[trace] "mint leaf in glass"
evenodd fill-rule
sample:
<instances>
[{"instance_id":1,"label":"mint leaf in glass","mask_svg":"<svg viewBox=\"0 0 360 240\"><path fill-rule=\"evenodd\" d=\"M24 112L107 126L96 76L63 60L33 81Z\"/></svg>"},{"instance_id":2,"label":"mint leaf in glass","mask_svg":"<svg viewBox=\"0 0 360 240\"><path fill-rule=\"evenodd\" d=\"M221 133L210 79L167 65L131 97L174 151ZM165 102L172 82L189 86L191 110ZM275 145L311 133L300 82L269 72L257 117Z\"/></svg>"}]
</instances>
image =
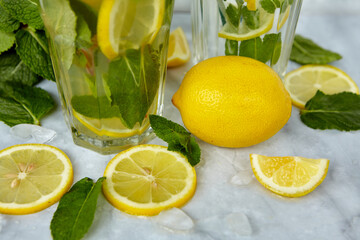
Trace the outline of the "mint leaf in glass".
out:
<instances>
[{"instance_id":1,"label":"mint leaf in glass","mask_svg":"<svg viewBox=\"0 0 360 240\"><path fill-rule=\"evenodd\" d=\"M1 3L3 7L11 17L15 19L24 24L26 24L36 29L43 29L44 27L39 11L38 1L34 0L2 0L2 2Z\"/></svg>"},{"instance_id":2,"label":"mint leaf in glass","mask_svg":"<svg viewBox=\"0 0 360 240\"><path fill-rule=\"evenodd\" d=\"M6 52L5 52L0 55L0 82L5 82L5 81L21 83L25 85L32 86L37 83L41 80L41 78L30 70L19 57L16 53L14 49L12 49Z\"/></svg>"},{"instance_id":3,"label":"mint leaf in glass","mask_svg":"<svg viewBox=\"0 0 360 240\"><path fill-rule=\"evenodd\" d=\"M10 32L11 33L4 32L0 30L0 54L8 50L14 45L15 41L15 34Z\"/></svg>"},{"instance_id":4,"label":"mint leaf in glass","mask_svg":"<svg viewBox=\"0 0 360 240\"><path fill-rule=\"evenodd\" d=\"M321 47L315 43L311 40L297 34L295 36L290 57L290 61L291 60L300 64L327 64L334 61L341 59L343 57L339 54L325 49Z\"/></svg>"},{"instance_id":5,"label":"mint leaf in glass","mask_svg":"<svg viewBox=\"0 0 360 240\"><path fill-rule=\"evenodd\" d=\"M55 104L52 98L47 92L42 89L28 86L17 83L6 83L0 82L0 121L3 121L6 125L12 126L23 123L35 124L39 125L40 119L52 109L55 105Z\"/></svg>"},{"instance_id":6,"label":"mint leaf in glass","mask_svg":"<svg viewBox=\"0 0 360 240\"><path fill-rule=\"evenodd\" d=\"M149 117L151 126L158 137L168 143L168 150L173 151L179 152L185 156L186 156L190 164L194 166L200 162L200 158L201 152L200 148L196 142L194 137L191 136L191 135L185 128L178 124L166 119L166 118L156 115L150 115Z\"/></svg>"},{"instance_id":7,"label":"mint leaf in glass","mask_svg":"<svg viewBox=\"0 0 360 240\"><path fill-rule=\"evenodd\" d=\"M0 31L8 32L12 32L16 30L20 27L20 25L19 21L12 17L10 15L4 8L1 4L1 0L0 3Z\"/></svg>"},{"instance_id":8,"label":"mint leaf in glass","mask_svg":"<svg viewBox=\"0 0 360 240\"><path fill-rule=\"evenodd\" d=\"M122 118L129 129L133 128L136 123L142 124L144 118L155 98L160 81L160 61L159 52L152 50L150 45L146 45L141 49L128 49L125 54L110 62L108 74L106 78L104 78L110 97L112 104L118 105Z\"/></svg>"},{"instance_id":9,"label":"mint leaf in glass","mask_svg":"<svg viewBox=\"0 0 360 240\"><path fill-rule=\"evenodd\" d=\"M238 41L226 39L225 42L225 55L232 55L237 56L239 51L239 43Z\"/></svg>"},{"instance_id":10,"label":"mint leaf in glass","mask_svg":"<svg viewBox=\"0 0 360 240\"><path fill-rule=\"evenodd\" d=\"M17 31L16 36L16 51L19 56L24 63L34 72L44 78L50 80L55 80L54 74L48 48L47 39L45 35L45 32L40 30L36 31L28 27Z\"/></svg>"},{"instance_id":11,"label":"mint leaf in glass","mask_svg":"<svg viewBox=\"0 0 360 240\"><path fill-rule=\"evenodd\" d=\"M94 219L98 196L101 192L101 187L105 177L100 177L95 184L91 178L84 178L75 183L71 189L62 197L56 211L53 216L50 226L52 236L54 240L79 240L83 238L91 226Z\"/></svg>"},{"instance_id":12,"label":"mint leaf in glass","mask_svg":"<svg viewBox=\"0 0 360 240\"><path fill-rule=\"evenodd\" d=\"M276 8L280 8L281 3L280 0L260 0L260 4L261 6L266 12L274 14L273 13L275 12Z\"/></svg>"},{"instance_id":13,"label":"mint leaf in glass","mask_svg":"<svg viewBox=\"0 0 360 240\"><path fill-rule=\"evenodd\" d=\"M300 112L301 121L309 127L316 129L335 129L343 131L360 130L360 95L353 93L348 92L344 92L332 95L327 95L320 91L318 91L314 97L307 102L304 109Z\"/></svg>"},{"instance_id":14,"label":"mint leaf in glass","mask_svg":"<svg viewBox=\"0 0 360 240\"><path fill-rule=\"evenodd\" d=\"M260 24L260 12L258 9L255 11L251 11L245 6L243 6L241 11L242 13L243 20L248 28L253 30L259 28Z\"/></svg>"}]
</instances>

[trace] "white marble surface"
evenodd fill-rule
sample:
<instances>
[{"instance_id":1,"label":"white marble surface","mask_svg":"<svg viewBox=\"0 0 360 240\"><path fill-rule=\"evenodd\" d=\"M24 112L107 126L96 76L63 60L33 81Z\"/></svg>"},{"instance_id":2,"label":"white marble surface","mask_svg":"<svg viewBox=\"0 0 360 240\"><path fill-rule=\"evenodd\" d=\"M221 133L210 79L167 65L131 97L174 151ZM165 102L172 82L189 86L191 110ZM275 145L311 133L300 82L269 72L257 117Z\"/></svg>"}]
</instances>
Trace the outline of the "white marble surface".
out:
<instances>
[{"instance_id":1,"label":"white marble surface","mask_svg":"<svg viewBox=\"0 0 360 240\"><path fill-rule=\"evenodd\" d=\"M199 140L202 151L202 163L196 169L198 177L197 190L193 198L182 210L193 219L194 228L187 231L170 231L163 228L150 218L140 218L127 215L112 207L101 194L94 222L85 239L154 239L158 240L173 239L215 240L230 239L271 239L288 240L319 239L352 240L360 239L360 132L342 132L330 130L323 131L310 129L301 123L298 110L294 107L290 120L280 132L267 141L252 147L237 149L229 149L212 146ZM305 197L294 199L280 197L268 191L255 180L251 180L251 172L248 153L255 153L267 155L297 155L312 158L330 158L329 172L324 182L313 192ZM358 65L359 53L358 42L360 38L360 9L340 12L334 15L319 8L318 11L304 11L300 17L297 32L309 37L324 46L342 54L344 59L333 64L346 72L360 85L360 73ZM50 144L60 148L70 157L74 168L74 182L86 176L95 179L101 176L107 163L114 155L104 156L74 145L63 120L55 84L44 80L39 86L49 91L58 104L57 108L42 121L42 125L57 132L57 136ZM33 240L51 239L49 225L57 204L43 211L35 214L22 216L0 215L0 240L13 240L24 239ZM166 85L164 116L182 124L179 112L171 103L170 99L180 84L184 74L191 67L190 63L183 67L169 70ZM0 122L0 149L16 144L31 142L12 137L7 126ZM189 42L191 37L189 14L177 13L174 17L173 27L182 26L186 32ZM245 175L247 179L239 179L235 176ZM310 4L306 3L303 9L310 9ZM297 64L291 64L289 68L297 68ZM163 144L159 139L152 143Z\"/></svg>"}]
</instances>

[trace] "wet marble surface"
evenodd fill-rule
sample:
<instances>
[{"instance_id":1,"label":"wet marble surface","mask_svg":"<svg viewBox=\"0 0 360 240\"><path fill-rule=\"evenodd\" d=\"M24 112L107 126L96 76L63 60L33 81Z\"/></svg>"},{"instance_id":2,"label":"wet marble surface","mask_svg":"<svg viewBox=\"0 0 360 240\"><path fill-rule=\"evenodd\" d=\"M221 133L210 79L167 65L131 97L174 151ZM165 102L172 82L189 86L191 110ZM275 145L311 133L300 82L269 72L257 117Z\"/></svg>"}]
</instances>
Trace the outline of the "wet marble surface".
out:
<instances>
[{"instance_id":1,"label":"wet marble surface","mask_svg":"<svg viewBox=\"0 0 360 240\"><path fill-rule=\"evenodd\" d=\"M277 134L267 141L252 147L237 149L229 149L212 146L199 140L202 151L202 163L197 167L198 185L195 196L182 210L193 219L194 226L191 230L173 232L163 228L150 218L140 218L127 215L112 207L101 194L93 225L84 239L197 239L278 239L282 240L323 239L350 240L360 239L360 132L344 132L329 130L323 131L311 129L300 122L298 109L293 107L291 118L284 128ZM292 199L280 197L268 191L254 179L249 179L251 172L248 155L252 153L271 155L297 155L312 158L330 158L329 172L324 182L313 193L298 199ZM360 73L358 65L360 30L360 7L356 11L350 6L347 11L336 11L327 5L323 12L319 3L317 12L306 3L298 24L297 33L310 37L324 47L342 54L343 59L333 64L346 72L360 85ZM56 110L42 120L42 126L57 131L57 136L50 144L60 148L70 157L74 170L74 182L86 176L96 179L102 175L106 165L113 155L104 156L75 145L63 120L55 84L48 81L44 81L38 86L47 90L57 102ZM23 216L0 215L0 240L21 239L35 240L51 239L49 225L57 204L41 212ZM182 123L179 112L171 103L170 99L179 86L186 71L191 67L191 62L185 66L168 71L166 86L164 115L171 120ZM11 136L6 125L0 122L0 149L16 144L28 142ZM189 13L175 13L173 27L182 26L190 43L191 38L190 17ZM247 179L234 179L235 175L247 175ZM289 70L299 66L291 62ZM154 140L153 143L164 144L161 140Z\"/></svg>"}]
</instances>

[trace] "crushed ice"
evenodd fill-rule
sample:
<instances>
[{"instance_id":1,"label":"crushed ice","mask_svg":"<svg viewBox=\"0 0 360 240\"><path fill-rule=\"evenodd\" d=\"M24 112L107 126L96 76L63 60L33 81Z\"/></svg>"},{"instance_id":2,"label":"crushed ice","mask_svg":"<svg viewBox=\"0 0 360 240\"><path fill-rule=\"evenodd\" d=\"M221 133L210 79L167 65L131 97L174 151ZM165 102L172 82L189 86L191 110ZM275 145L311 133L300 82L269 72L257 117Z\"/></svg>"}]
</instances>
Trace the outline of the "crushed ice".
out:
<instances>
[{"instance_id":1,"label":"crushed ice","mask_svg":"<svg viewBox=\"0 0 360 240\"><path fill-rule=\"evenodd\" d=\"M18 137L24 139L28 139L33 138L36 143L46 143L51 141L55 138L56 134L55 130L47 129L47 128L32 124L18 124L10 129L10 134L13 136Z\"/></svg>"},{"instance_id":2,"label":"crushed ice","mask_svg":"<svg viewBox=\"0 0 360 240\"><path fill-rule=\"evenodd\" d=\"M250 236L252 233L252 228L251 226L248 218L244 213L240 212L236 212L234 213L228 214L225 219L230 230L235 233L241 236Z\"/></svg>"},{"instance_id":3,"label":"crushed ice","mask_svg":"<svg viewBox=\"0 0 360 240\"><path fill-rule=\"evenodd\" d=\"M153 222L154 222L164 228L171 231L187 231L191 230L194 226L194 222L193 221L185 212L180 209L176 208L171 208L171 209L164 211L160 212L160 214L156 216L152 217Z\"/></svg>"}]
</instances>

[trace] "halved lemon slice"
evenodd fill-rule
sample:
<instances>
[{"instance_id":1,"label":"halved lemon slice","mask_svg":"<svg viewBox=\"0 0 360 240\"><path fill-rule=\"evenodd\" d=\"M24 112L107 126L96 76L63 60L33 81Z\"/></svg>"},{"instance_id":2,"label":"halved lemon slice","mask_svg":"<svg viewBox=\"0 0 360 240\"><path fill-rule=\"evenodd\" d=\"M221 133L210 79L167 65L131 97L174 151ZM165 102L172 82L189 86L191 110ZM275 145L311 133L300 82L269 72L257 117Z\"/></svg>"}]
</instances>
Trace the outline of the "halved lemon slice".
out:
<instances>
[{"instance_id":1,"label":"halved lemon slice","mask_svg":"<svg viewBox=\"0 0 360 240\"><path fill-rule=\"evenodd\" d=\"M167 64L168 67L174 67L179 66L184 64L190 60L190 51L188 43L184 32L182 28L180 27L179 27L173 31L170 35L169 42Z\"/></svg>"},{"instance_id":2,"label":"halved lemon slice","mask_svg":"<svg viewBox=\"0 0 360 240\"><path fill-rule=\"evenodd\" d=\"M329 163L329 159L311 159L300 157L271 157L255 154L250 154L250 159L253 172L259 182L265 187L273 192L282 196L291 197L299 197L307 194L313 191L325 179L328 169Z\"/></svg>"},{"instance_id":3,"label":"halved lemon slice","mask_svg":"<svg viewBox=\"0 0 360 240\"><path fill-rule=\"evenodd\" d=\"M173 207L179 207L185 204L194 194L196 187L196 174L194 169L183 155L172 151L168 151L166 147L154 145L138 145L120 153L113 158L107 166L104 175L106 178L103 185L103 191L105 196L113 206L129 214L140 215L156 215L161 211Z\"/></svg>"},{"instance_id":4,"label":"halved lemon slice","mask_svg":"<svg viewBox=\"0 0 360 240\"><path fill-rule=\"evenodd\" d=\"M249 28L246 24L245 21L241 21L241 22L237 28L228 23L225 24L218 34L218 36L224 38L232 40L241 41L251 39L262 35L270 31L273 25L274 18L274 14L267 13L267 12L260 8L259 12L260 10L259 19L260 23L258 28L254 29Z\"/></svg>"},{"instance_id":5,"label":"halved lemon slice","mask_svg":"<svg viewBox=\"0 0 360 240\"><path fill-rule=\"evenodd\" d=\"M22 145L15 145L0 151L0 213L9 214L27 214L37 212L46 208L58 201L69 189L73 180L73 171L71 163L68 157L60 150L52 146L41 144L24 144Z\"/></svg>"},{"instance_id":6,"label":"halved lemon slice","mask_svg":"<svg viewBox=\"0 0 360 240\"><path fill-rule=\"evenodd\" d=\"M255 0L245 0L246 3L247 1L247 6L248 10L252 11L256 11L257 7L257 1Z\"/></svg>"},{"instance_id":7,"label":"halved lemon slice","mask_svg":"<svg viewBox=\"0 0 360 240\"><path fill-rule=\"evenodd\" d=\"M117 117L109 118L105 118L99 119L87 117L78 113L74 111L74 116L78 121L92 132L99 136L120 137L127 137L132 136L137 134L139 135L149 128L149 123L148 121L140 127L138 123L134 126L133 130L126 127L121 119Z\"/></svg>"},{"instance_id":8,"label":"halved lemon slice","mask_svg":"<svg viewBox=\"0 0 360 240\"><path fill-rule=\"evenodd\" d=\"M97 31L98 33L97 37L99 46L104 55L111 60L123 52L127 48L139 48L144 44L152 42L162 25L164 14L165 4L165 0L144 0L140 1L118 0L103 0L99 11Z\"/></svg>"},{"instance_id":9,"label":"halved lemon slice","mask_svg":"<svg viewBox=\"0 0 360 240\"><path fill-rule=\"evenodd\" d=\"M359 93L358 87L354 81L346 73L339 69L335 67L328 65L306 65L297 69L286 74L284 81L284 84L290 95L294 105L300 108L304 108L307 101L311 99L315 95L318 90L320 90L326 94L333 94L342 92L346 91L348 92Z\"/></svg>"}]
</instances>

